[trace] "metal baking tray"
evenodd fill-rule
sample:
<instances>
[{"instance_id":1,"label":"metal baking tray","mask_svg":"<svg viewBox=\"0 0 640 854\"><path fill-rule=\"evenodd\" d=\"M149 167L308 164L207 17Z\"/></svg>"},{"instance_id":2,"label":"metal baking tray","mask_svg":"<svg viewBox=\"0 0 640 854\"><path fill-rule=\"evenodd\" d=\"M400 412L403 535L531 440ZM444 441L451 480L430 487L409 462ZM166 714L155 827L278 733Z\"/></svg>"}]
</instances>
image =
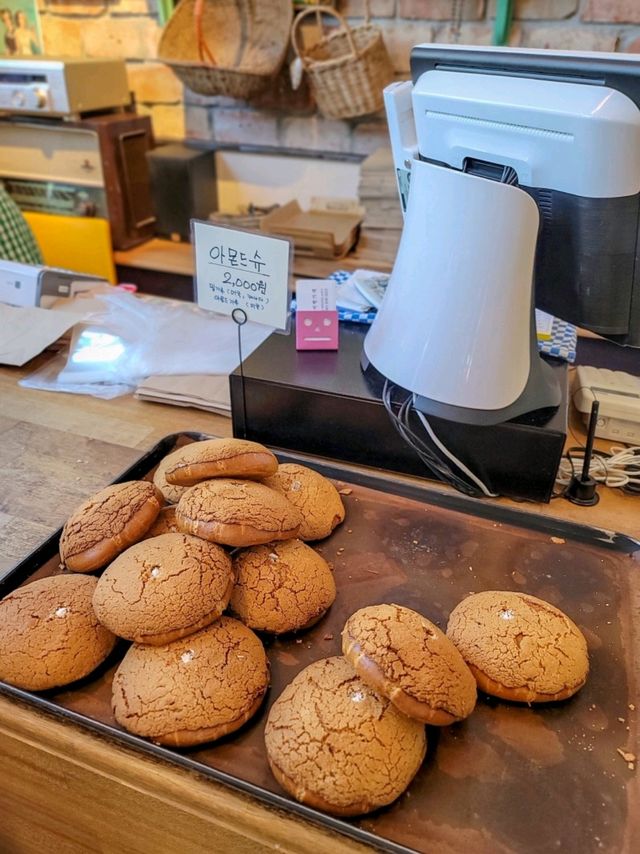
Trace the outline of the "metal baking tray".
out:
<instances>
[{"instance_id":1,"label":"metal baking tray","mask_svg":"<svg viewBox=\"0 0 640 854\"><path fill-rule=\"evenodd\" d=\"M508 852L631 852L640 850L638 777L617 750L636 753L640 663L640 543L622 535L550 519L436 490L422 482L283 453L280 461L302 461L352 491L343 497L348 512L344 525L316 547L333 566L339 595L327 616L307 633L264 640L271 663L272 686L260 713L237 734L210 745L178 752L123 732L116 723L110 709L111 679L126 646L123 642L105 665L79 684L37 695L0 683L0 692L169 763L191 770L360 841L389 852L436 851L502 854ZM586 633L592 671L585 687L569 701L530 708L481 696L469 720L447 728L429 728L427 758L407 792L391 806L355 820L337 819L298 803L282 791L269 772L263 745L263 730L269 706L301 669L318 658L340 654L340 633L347 616L362 606L389 601L415 608L444 628L450 610L468 593L487 589L518 589L547 599L566 611ZM58 531L0 582L0 596L37 577L58 572ZM192 432L168 436L114 482L150 477L158 461L178 445L206 437Z\"/></svg>"}]
</instances>

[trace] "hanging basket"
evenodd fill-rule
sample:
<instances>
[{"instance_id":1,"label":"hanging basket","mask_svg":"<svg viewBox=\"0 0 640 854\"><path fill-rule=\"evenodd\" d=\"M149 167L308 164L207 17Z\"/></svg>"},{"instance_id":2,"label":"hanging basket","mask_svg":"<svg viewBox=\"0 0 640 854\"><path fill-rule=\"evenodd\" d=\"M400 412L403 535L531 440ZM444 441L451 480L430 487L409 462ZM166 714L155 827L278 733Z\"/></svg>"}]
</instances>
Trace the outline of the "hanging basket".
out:
<instances>
[{"instance_id":1,"label":"hanging basket","mask_svg":"<svg viewBox=\"0 0 640 854\"><path fill-rule=\"evenodd\" d=\"M394 78L393 68L380 29L369 22L369 2L365 2L365 23L351 28L342 16L330 7L320 6L309 8L297 16L292 29L292 45L309 77L311 87L319 109L325 117L343 119L375 113L383 107L383 90ZM315 15L321 29L323 15L333 16L340 23L340 28L324 35L319 42L307 49L301 47L299 29L301 21L310 15Z\"/></svg>"},{"instance_id":2,"label":"hanging basket","mask_svg":"<svg viewBox=\"0 0 640 854\"><path fill-rule=\"evenodd\" d=\"M288 46L293 11L291 0L181 0L164 30L158 48L158 58L172 69L188 89L203 95L221 95L241 99L247 99L263 91L275 77L283 63Z\"/></svg>"}]
</instances>

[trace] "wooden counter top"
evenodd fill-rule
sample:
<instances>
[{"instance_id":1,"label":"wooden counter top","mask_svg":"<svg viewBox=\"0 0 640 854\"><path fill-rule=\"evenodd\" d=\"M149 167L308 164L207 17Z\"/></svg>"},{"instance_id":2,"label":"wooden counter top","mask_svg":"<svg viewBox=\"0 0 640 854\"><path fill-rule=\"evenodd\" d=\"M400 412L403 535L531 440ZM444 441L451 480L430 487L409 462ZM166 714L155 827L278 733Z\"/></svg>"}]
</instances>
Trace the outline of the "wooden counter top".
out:
<instances>
[{"instance_id":1,"label":"wooden counter top","mask_svg":"<svg viewBox=\"0 0 640 854\"><path fill-rule=\"evenodd\" d=\"M352 852L365 850L363 846L276 811L224 787L110 744L105 740L0 697L0 851L75 854L92 851L150 854L204 852ZM188 429L225 436L231 434L231 420L195 410L141 402L127 396L109 401L22 389L16 380L35 369L33 361L24 369L0 368L0 471L3 487L0 511L0 576L61 525L71 509L88 495L106 485L144 451L168 434ZM623 532L640 539L640 499L601 488L601 502L594 508L578 508L561 499L546 505L518 505L521 509Z\"/></svg>"}]
</instances>

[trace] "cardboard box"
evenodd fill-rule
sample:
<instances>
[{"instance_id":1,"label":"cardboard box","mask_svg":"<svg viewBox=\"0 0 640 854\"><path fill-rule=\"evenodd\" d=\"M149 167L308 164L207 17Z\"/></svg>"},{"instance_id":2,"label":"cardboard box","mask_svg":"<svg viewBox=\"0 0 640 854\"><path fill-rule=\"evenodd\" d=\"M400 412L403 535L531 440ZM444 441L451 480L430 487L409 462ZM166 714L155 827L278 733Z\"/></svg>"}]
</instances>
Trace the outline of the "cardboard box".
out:
<instances>
[{"instance_id":1,"label":"cardboard box","mask_svg":"<svg viewBox=\"0 0 640 854\"><path fill-rule=\"evenodd\" d=\"M261 222L261 230L269 234L288 237L294 240L296 254L324 258L342 258L356 245L359 234L359 228L363 218L363 209L347 200L319 200L315 206L306 211L302 210L298 202L294 200L278 208L263 218Z\"/></svg>"}]
</instances>

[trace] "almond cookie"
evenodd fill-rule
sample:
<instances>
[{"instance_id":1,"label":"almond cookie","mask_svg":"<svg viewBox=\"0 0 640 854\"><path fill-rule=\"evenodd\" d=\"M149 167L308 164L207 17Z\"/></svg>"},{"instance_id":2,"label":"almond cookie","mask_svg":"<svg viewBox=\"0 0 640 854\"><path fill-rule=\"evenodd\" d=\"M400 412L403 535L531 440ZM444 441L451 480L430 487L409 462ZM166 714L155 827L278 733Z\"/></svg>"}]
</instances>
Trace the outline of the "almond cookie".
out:
<instances>
[{"instance_id":1,"label":"almond cookie","mask_svg":"<svg viewBox=\"0 0 640 854\"><path fill-rule=\"evenodd\" d=\"M177 524L176 517L176 509L175 505L169 505L161 509L155 521L145 534L143 539L147 539L159 536L168 533L181 533Z\"/></svg>"},{"instance_id":2,"label":"almond cookie","mask_svg":"<svg viewBox=\"0 0 640 854\"><path fill-rule=\"evenodd\" d=\"M383 696L388 697L401 712L421 722L439 726L448 725L467 717L473 710L476 702L476 686L474 677L455 646L438 627L417 612L401 606L383 604L360 609L348 619L342 633L342 649L345 657L364 681Z\"/></svg>"},{"instance_id":3,"label":"almond cookie","mask_svg":"<svg viewBox=\"0 0 640 854\"><path fill-rule=\"evenodd\" d=\"M533 596L518 592L486 591L468 597L456 606L449 618L446 635L456 644L475 677L479 688L488 694L513 701L532 703L557 701L570 697L585 684L589 667L587 647L584 636L569 617L552 605Z\"/></svg>"},{"instance_id":4,"label":"almond cookie","mask_svg":"<svg viewBox=\"0 0 640 854\"><path fill-rule=\"evenodd\" d=\"M186 747L217 739L238 729L253 716L261 704L269 682L268 662L261 641L252 631L236 620L223 616L219 621L193 635L162 646L132 645L113 678L113 709L116 720L126 730L161 744L177 747Z\"/></svg>"},{"instance_id":5,"label":"almond cookie","mask_svg":"<svg viewBox=\"0 0 640 854\"><path fill-rule=\"evenodd\" d=\"M282 494L301 511L302 519L299 535L302 540L317 540L327 537L345 519L345 510L338 491L329 480L313 470L298 464L281 464L274 475L263 480L266 485Z\"/></svg>"},{"instance_id":6,"label":"almond cookie","mask_svg":"<svg viewBox=\"0 0 640 854\"><path fill-rule=\"evenodd\" d=\"M274 454L261 444L243 439L223 438L194 442L179 449L171 454L164 472L168 483L183 486L190 486L202 481L217 477L259 479L273 474L278 469L278 463Z\"/></svg>"},{"instance_id":7,"label":"almond cookie","mask_svg":"<svg viewBox=\"0 0 640 854\"><path fill-rule=\"evenodd\" d=\"M170 454L161 460L153 475L153 481L155 485L161 492L166 502L170 504L177 504L180 499L188 487L179 486L174 484L170 484L166 479L166 468L173 465L173 458L179 451L175 451Z\"/></svg>"},{"instance_id":8,"label":"almond cookie","mask_svg":"<svg viewBox=\"0 0 640 854\"><path fill-rule=\"evenodd\" d=\"M96 578L73 575L58 575L37 580L18 589L0 601L0 680L26 690L40 691L66 685L88 675L105 660L114 647L117 637L100 624L92 608L92 598L97 582Z\"/></svg>"},{"instance_id":9,"label":"almond cookie","mask_svg":"<svg viewBox=\"0 0 640 854\"><path fill-rule=\"evenodd\" d=\"M93 599L93 606L100 622L120 637L144 644L162 645L194 633L216 620L227 606L234 582L231 559L220 546L182 533L168 533L139 543L129 548L110 564L99 580Z\"/></svg>"},{"instance_id":10,"label":"almond cookie","mask_svg":"<svg viewBox=\"0 0 640 854\"><path fill-rule=\"evenodd\" d=\"M180 529L204 539L232 546L248 546L267 543L273 540L286 540L297 536L301 521L300 512L279 493L258 482L219 478L203 482L192 487L183 495L177 507L176 518Z\"/></svg>"},{"instance_id":11,"label":"almond cookie","mask_svg":"<svg viewBox=\"0 0 640 854\"><path fill-rule=\"evenodd\" d=\"M70 570L76 572L90 572L104 566L118 554L140 540L155 520L163 503L161 494L152 483L145 481L131 481L110 486L102 490L77 508L68 519L63 529L59 546L62 563Z\"/></svg>"},{"instance_id":12,"label":"almond cookie","mask_svg":"<svg viewBox=\"0 0 640 854\"><path fill-rule=\"evenodd\" d=\"M233 562L236 580L231 599L230 606L235 615L250 628L278 634L308 628L319 620L335 600L336 590L333 575L327 563L319 554L298 539L253 547L235 554Z\"/></svg>"},{"instance_id":13,"label":"almond cookie","mask_svg":"<svg viewBox=\"0 0 640 854\"><path fill-rule=\"evenodd\" d=\"M426 751L425 726L400 713L389 700L378 695L365 684L342 657L317 660L297 675L271 707L265 730L265 743L270 767L279 784L296 799L311 806L336 815L346 816L362 814L391 803L406 789L420 767Z\"/></svg>"}]
</instances>

